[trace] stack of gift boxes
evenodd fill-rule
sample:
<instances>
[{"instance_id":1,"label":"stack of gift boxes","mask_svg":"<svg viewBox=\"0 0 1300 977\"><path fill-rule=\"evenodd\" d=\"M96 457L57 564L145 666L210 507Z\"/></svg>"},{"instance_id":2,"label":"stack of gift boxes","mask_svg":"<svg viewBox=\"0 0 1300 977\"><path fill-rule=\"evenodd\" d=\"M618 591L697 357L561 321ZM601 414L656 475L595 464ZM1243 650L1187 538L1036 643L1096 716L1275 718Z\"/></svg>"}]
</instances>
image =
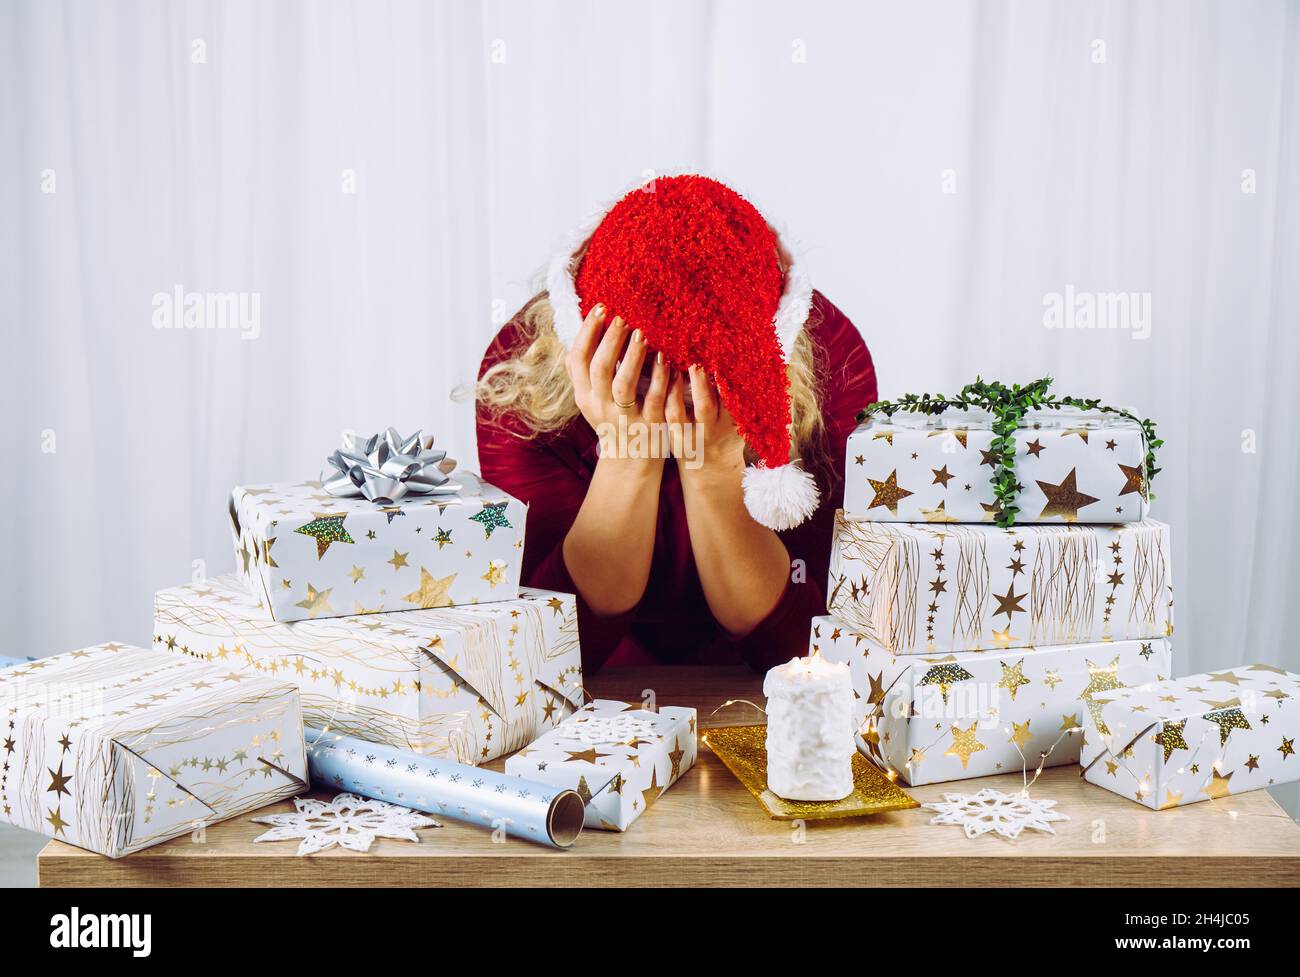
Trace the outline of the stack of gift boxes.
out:
<instances>
[{"instance_id":1,"label":"stack of gift boxes","mask_svg":"<svg viewBox=\"0 0 1300 977\"><path fill-rule=\"evenodd\" d=\"M288 679L299 687L305 724L414 752L477 764L521 748L582 704L580 657L574 597L518 587L527 506L465 471L455 472L457 490L403 497L391 504L331 494L318 482L239 487L231 493L229 515L237 555L236 574L162 590L155 597L154 640L156 647L257 674Z\"/></svg>"},{"instance_id":2,"label":"stack of gift boxes","mask_svg":"<svg viewBox=\"0 0 1300 977\"><path fill-rule=\"evenodd\" d=\"M1041 753L1049 765L1078 762L1084 719L1101 709L1100 692L1161 681L1171 675L1173 587L1168 526L1147 518L1148 496L1143 478L1146 444L1138 424L1093 414L1047 412L1031 416L1014 435L1018 514L1013 528L999 528L991 481L993 433L986 414L949 412L939 415L901 415L869 419L849 437L843 510L837 516L828 587L828 616L813 621L811 648L828 659L849 662L858 696L859 746L877 765L915 786L1037 767Z\"/></svg>"},{"instance_id":3,"label":"stack of gift boxes","mask_svg":"<svg viewBox=\"0 0 1300 977\"><path fill-rule=\"evenodd\" d=\"M300 793L328 753L331 785L402 802L401 770L450 771L447 782L481 782L423 759L475 766L513 752L504 776L529 780L510 795L548 803L571 789L582 798L586 825L622 830L695 762L695 710L585 701L575 597L519 586L527 510L524 503L448 463L417 435L404 440L393 429L366 441L345 440L352 453L331 480L237 487L227 507L236 553L236 573L165 589L155 596L152 651L113 642L0 670L0 704L6 721L0 777L0 819L116 857ZM386 769L339 768L335 742L386 746ZM477 823L494 823L491 803L470 810L448 792L433 810Z\"/></svg>"},{"instance_id":4,"label":"stack of gift boxes","mask_svg":"<svg viewBox=\"0 0 1300 977\"><path fill-rule=\"evenodd\" d=\"M464 471L456 471L458 491L382 506L361 498L335 499L314 482L239 488L232 494L230 512L239 576L161 591L155 601L155 643L209 661L229 660L258 673L290 676L300 689L306 725L424 755L477 764L509 754L505 774L578 794L584 802L587 827L624 830L693 763L696 755L695 709L667 707L654 712L621 702L585 701L575 598L570 595L519 587L526 505Z\"/></svg>"},{"instance_id":5,"label":"stack of gift boxes","mask_svg":"<svg viewBox=\"0 0 1300 977\"><path fill-rule=\"evenodd\" d=\"M989 415L960 412L871 418L848 440L844 508L837 516L828 587L828 616L813 620L812 652L850 665L857 697L859 749L881 768L912 786L1081 762L1086 779L1158 810L1296 779L1300 763L1286 764L1300 728L1300 677L1263 664L1170 680L1174 626L1169 527L1147 517L1146 442L1139 424L1113 414L1061 410L1030 414L1014 434L1017 519L1011 528L1000 528L990 473L997 464Z\"/></svg>"},{"instance_id":6,"label":"stack of gift boxes","mask_svg":"<svg viewBox=\"0 0 1300 977\"><path fill-rule=\"evenodd\" d=\"M0 811L5 820L116 857L304 791L310 778L304 725L423 755L474 765L524 747L577 711L584 703L574 597L518 587L527 507L467 472L440 473L430 467L431 490L378 499L317 481L236 487L228 503L238 572L164 590L155 595L154 650L110 643L0 671L0 694L7 718ZM392 491L396 479L375 483Z\"/></svg>"}]
</instances>

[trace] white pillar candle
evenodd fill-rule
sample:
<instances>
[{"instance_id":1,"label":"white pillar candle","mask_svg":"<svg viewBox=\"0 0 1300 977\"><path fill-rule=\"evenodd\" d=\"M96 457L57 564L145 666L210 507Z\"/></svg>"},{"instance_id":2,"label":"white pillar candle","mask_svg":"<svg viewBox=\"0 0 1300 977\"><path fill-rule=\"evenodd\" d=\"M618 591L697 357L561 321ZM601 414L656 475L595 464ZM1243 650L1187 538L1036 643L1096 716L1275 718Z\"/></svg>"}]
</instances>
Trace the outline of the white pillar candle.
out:
<instances>
[{"instance_id":1,"label":"white pillar candle","mask_svg":"<svg viewBox=\"0 0 1300 977\"><path fill-rule=\"evenodd\" d=\"M764 693L767 698L767 787L782 799L812 801L841 800L853 791L852 758L854 753L853 692L849 666L845 663L827 661L819 656L809 656L772 668L765 677Z\"/></svg>"}]
</instances>

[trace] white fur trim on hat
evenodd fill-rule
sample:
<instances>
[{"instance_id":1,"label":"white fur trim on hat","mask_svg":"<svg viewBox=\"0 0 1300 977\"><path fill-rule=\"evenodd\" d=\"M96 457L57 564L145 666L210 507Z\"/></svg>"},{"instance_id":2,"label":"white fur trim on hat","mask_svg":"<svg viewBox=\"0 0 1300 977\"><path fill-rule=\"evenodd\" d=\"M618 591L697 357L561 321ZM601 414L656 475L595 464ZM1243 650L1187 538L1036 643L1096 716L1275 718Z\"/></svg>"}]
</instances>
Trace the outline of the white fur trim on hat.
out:
<instances>
[{"instance_id":1,"label":"white fur trim on hat","mask_svg":"<svg viewBox=\"0 0 1300 977\"><path fill-rule=\"evenodd\" d=\"M547 272L547 289L554 316L554 329L566 348L570 347L577 336L583 321L576 289L575 275L587 242L612 205L604 210L588 218L572 233L552 259Z\"/></svg>"},{"instance_id":2,"label":"white fur trim on hat","mask_svg":"<svg viewBox=\"0 0 1300 977\"><path fill-rule=\"evenodd\" d=\"M774 317L774 322L785 359L788 363L793 355L794 341L811 313L813 288L801 255L797 257L791 251L785 273L785 286Z\"/></svg>"},{"instance_id":3,"label":"white fur trim on hat","mask_svg":"<svg viewBox=\"0 0 1300 977\"><path fill-rule=\"evenodd\" d=\"M819 491L814 477L792 461L779 467L752 466L746 468L741 479L745 507L758 523L776 531L788 530L806 521L817 509L819 502Z\"/></svg>"},{"instance_id":4,"label":"white fur trim on hat","mask_svg":"<svg viewBox=\"0 0 1300 977\"><path fill-rule=\"evenodd\" d=\"M583 222L564 242L549 264L546 280L556 333L567 348L577 336L582 323L579 300L576 291L575 276L587 243L599 224L613 207L629 190ZM784 357L788 363L793 355L794 341L811 312L813 288L801 252L775 225L770 225L777 237L786 266L784 289L773 320ZM681 174L658 174L656 178Z\"/></svg>"}]
</instances>

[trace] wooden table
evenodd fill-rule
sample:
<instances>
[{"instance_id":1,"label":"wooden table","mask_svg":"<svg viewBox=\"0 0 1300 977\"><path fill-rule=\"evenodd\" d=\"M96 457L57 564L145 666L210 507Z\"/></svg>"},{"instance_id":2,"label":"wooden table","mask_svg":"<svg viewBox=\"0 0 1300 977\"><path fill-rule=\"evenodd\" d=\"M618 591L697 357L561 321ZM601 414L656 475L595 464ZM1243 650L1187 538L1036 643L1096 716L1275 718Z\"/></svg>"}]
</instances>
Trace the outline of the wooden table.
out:
<instances>
[{"instance_id":1,"label":"wooden table","mask_svg":"<svg viewBox=\"0 0 1300 977\"><path fill-rule=\"evenodd\" d=\"M1046 771L1035 794L1055 798L1070 820L1056 824L1056 836L1028 832L1014 843L991 835L968 841L959 828L929 825L930 812L916 809L851 820L809 823L800 844L792 824L768 820L755 801L705 746L697 764L626 833L585 831L573 849L563 853L513 839L495 845L486 830L445 820L443 828L422 830L420 844L378 840L367 854L336 850L300 859L293 843L251 844L265 828L242 816L209 829L202 844L183 837L116 861L52 840L38 856L42 886L248 886L649 885L762 886L781 885L955 885L1001 886L1084 885L1280 886L1300 883L1300 828L1264 790L1157 813L1080 780L1077 765ZM761 679L744 669L684 667L615 671L597 676L589 683L597 697L640 701L644 689L654 689L659 703L697 706L701 728L758 721L762 716L748 706L731 706L712 719L709 714L726 698L761 700ZM943 791L1018 787L1020 774L909 789L919 801L936 800Z\"/></svg>"}]
</instances>

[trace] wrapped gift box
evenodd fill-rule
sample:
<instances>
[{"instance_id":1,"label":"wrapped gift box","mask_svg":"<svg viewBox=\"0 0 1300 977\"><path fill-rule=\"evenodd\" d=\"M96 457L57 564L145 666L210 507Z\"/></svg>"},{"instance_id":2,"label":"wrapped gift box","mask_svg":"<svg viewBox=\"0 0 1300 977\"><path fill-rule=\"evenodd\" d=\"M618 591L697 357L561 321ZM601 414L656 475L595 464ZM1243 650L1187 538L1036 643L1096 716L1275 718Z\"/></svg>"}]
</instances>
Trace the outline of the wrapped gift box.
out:
<instances>
[{"instance_id":1,"label":"wrapped gift box","mask_svg":"<svg viewBox=\"0 0 1300 977\"><path fill-rule=\"evenodd\" d=\"M891 418L874 416L849 436L846 451L844 509L853 515L877 521L908 522L940 521L993 522L997 514L990 477L996 465L989 450L993 437L990 414L980 411L949 411L937 416L897 413ZM1065 410L1031 412L1016 433L1017 523L1122 523L1142 521L1150 506L1144 476L1147 447L1142 429L1136 422L1110 414Z\"/></svg>"},{"instance_id":2,"label":"wrapped gift box","mask_svg":"<svg viewBox=\"0 0 1300 977\"><path fill-rule=\"evenodd\" d=\"M847 517L841 512L837 517L828 588L828 610L893 654L926 654L1110 640L1147 639L1172 636L1172 582L1168 526L1152 520L1111 526L1018 526L1007 531L993 526L881 523Z\"/></svg>"},{"instance_id":3,"label":"wrapped gift box","mask_svg":"<svg viewBox=\"0 0 1300 977\"><path fill-rule=\"evenodd\" d=\"M304 718L309 725L416 752L477 764L526 745L582 703L581 664L574 597L540 590L524 590L517 599L476 605L289 623L270 622L236 577L226 576L201 584L171 588L156 594L154 641L160 647L243 670L278 676L301 687Z\"/></svg>"},{"instance_id":4,"label":"wrapped gift box","mask_svg":"<svg viewBox=\"0 0 1300 977\"><path fill-rule=\"evenodd\" d=\"M1047 766L1078 762L1082 734L1062 735L1067 729L1080 726L1089 709L1095 709L1098 690L1150 685L1171 675L1171 648L1168 639L1068 645L997 652L969 652L938 656L894 656L831 616L814 618L810 648L827 659L849 663L856 695L859 749L884 770L896 772L911 787L1023 770L1022 752L1032 771L1041 753L1050 750Z\"/></svg>"},{"instance_id":5,"label":"wrapped gift box","mask_svg":"<svg viewBox=\"0 0 1300 977\"><path fill-rule=\"evenodd\" d=\"M683 707L662 707L653 712L621 701L594 700L505 762L505 774L577 791L586 804L585 826L610 830L625 830L669 787L694 765L697 754L696 709Z\"/></svg>"},{"instance_id":6,"label":"wrapped gift box","mask_svg":"<svg viewBox=\"0 0 1300 977\"><path fill-rule=\"evenodd\" d=\"M111 642L0 671L0 716L6 717L2 743L3 774L0 778L0 820L116 858L294 795L307 788L307 770L298 690L291 682L232 673L232 669Z\"/></svg>"},{"instance_id":7,"label":"wrapped gift box","mask_svg":"<svg viewBox=\"0 0 1300 977\"><path fill-rule=\"evenodd\" d=\"M1118 689L1095 695L1095 707L1085 718L1086 738L1081 757L1086 780L1157 810L1218 798L1300 779L1300 676L1271 665L1245 665L1163 682L1151 687Z\"/></svg>"},{"instance_id":8,"label":"wrapped gift box","mask_svg":"<svg viewBox=\"0 0 1300 977\"><path fill-rule=\"evenodd\" d=\"M462 488L457 494L406 497L391 505L378 505L361 498L336 498L315 482L239 487L232 492L229 509L239 573L273 620L282 622L508 600L517 597L527 505L460 469L454 479Z\"/></svg>"}]
</instances>

